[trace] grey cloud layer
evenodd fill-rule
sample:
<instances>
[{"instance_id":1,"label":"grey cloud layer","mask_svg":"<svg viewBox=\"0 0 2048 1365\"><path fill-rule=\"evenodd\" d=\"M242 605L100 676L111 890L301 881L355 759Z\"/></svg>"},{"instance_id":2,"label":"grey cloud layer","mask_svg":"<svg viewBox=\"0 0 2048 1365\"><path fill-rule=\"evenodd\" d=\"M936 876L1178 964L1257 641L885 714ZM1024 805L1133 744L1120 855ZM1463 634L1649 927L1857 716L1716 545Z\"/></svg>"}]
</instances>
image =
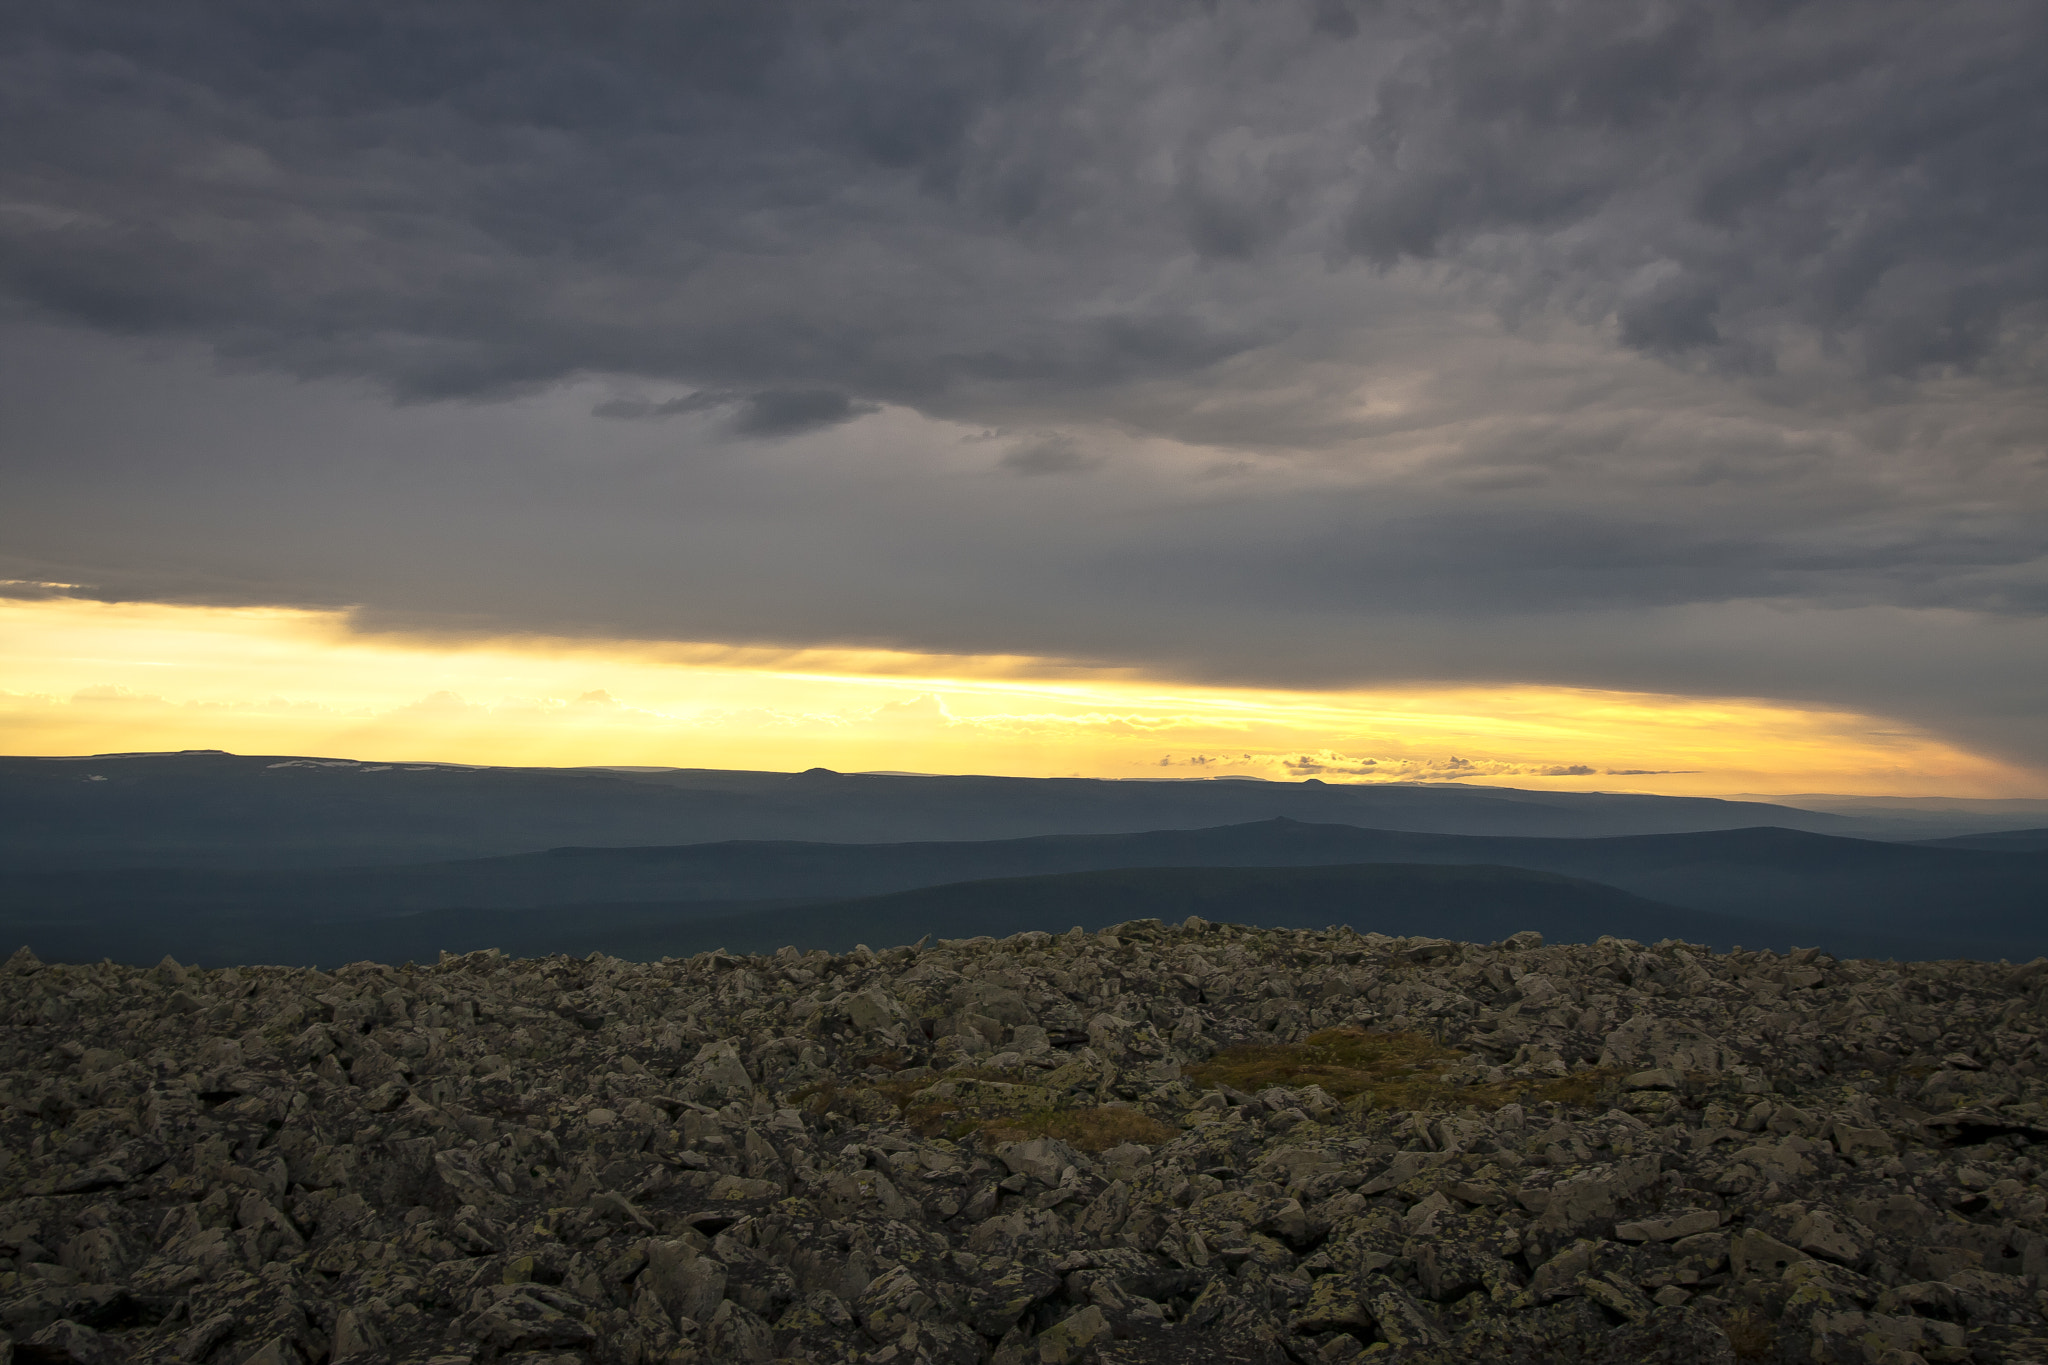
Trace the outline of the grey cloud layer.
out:
<instances>
[{"instance_id":1,"label":"grey cloud layer","mask_svg":"<svg viewBox=\"0 0 2048 1365\"><path fill-rule=\"evenodd\" d=\"M2031 365L2048 285L2048 13L2027 3L1682 5L1520 4L1330 7L1275 5L547 5L143 4L130 0L29 1L6 16L7 292L21 304L109 328L203 336L229 353L301 373L369 374L410 396L486 393L598 370L964 407L988 392L1081 391L1199 370L1277 339L1288 311L1246 315L1236 278L1274 257L1448 261L1486 278L1502 307L1558 304L1609 324L1627 346L1754 371L1805 344L1838 348L1858 373L1914 375L1942 366Z\"/></svg>"},{"instance_id":2,"label":"grey cloud layer","mask_svg":"<svg viewBox=\"0 0 2048 1365\"><path fill-rule=\"evenodd\" d=\"M146 4L12 4L0 16L0 304L16 330L6 574L149 596L364 604L383 619L1048 652L1242 680L1321 683L1426 674L1843 698L2048 755L2025 702L2040 655L2048 547L2048 11L2023 3L1407 4ZM169 348L150 367L71 328ZM195 345L242 374L211 381L188 365Z\"/></svg>"}]
</instances>

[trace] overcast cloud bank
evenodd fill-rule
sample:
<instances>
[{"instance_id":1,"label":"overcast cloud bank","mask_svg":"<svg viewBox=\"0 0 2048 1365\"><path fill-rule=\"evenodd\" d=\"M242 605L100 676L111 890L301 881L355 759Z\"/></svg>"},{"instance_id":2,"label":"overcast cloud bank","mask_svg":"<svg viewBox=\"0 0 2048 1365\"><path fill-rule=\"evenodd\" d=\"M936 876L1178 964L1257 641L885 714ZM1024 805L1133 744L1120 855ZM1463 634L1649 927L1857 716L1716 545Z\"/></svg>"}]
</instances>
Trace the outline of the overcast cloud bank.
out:
<instances>
[{"instance_id":1,"label":"overcast cloud bank","mask_svg":"<svg viewBox=\"0 0 2048 1365\"><path fill-rule=\"evenodd\" d=\"M1045 654L1220 681L1318 686L1430 677L1775 696L1897 714L2034 763L2048 758L2036 683L2047 661L2048 13L2026 3L1664 5L1484 5L414 5L71 2L14 4L0 19L0 273L9 482L1 573L123 597L363 606L367 623Z\"/></svg>"}]
</instances>

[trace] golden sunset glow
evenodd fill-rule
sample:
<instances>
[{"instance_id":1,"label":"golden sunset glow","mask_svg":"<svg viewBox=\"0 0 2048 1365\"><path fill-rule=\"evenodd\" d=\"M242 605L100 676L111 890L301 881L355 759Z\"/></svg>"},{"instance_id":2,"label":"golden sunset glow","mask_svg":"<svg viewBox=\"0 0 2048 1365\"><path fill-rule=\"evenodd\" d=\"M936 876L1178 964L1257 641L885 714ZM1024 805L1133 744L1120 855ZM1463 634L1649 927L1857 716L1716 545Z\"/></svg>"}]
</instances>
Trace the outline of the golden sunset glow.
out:
<instances>
[{"instance_id":1,"label":"golden sunset glow","mask_svg":"<svg viewBox=\"0 0 2048 1365\"><path fill-rule=\"evenodd\" d=\"M355 631L344 612L102 603L59 598L0 603L0 752L43 755L189 748L515 765L631 765L799 770L806 767L1132 778L1235 776L1336 781L1450 780L1560 789L1706 794L1742 790L2000 796L2039 792L2040 777L1879 718L1751 700L1540 687L1431 686L1321 693L1207 687L1024 657L523 638L451 641Z\"/></svg>"}]
</instances>

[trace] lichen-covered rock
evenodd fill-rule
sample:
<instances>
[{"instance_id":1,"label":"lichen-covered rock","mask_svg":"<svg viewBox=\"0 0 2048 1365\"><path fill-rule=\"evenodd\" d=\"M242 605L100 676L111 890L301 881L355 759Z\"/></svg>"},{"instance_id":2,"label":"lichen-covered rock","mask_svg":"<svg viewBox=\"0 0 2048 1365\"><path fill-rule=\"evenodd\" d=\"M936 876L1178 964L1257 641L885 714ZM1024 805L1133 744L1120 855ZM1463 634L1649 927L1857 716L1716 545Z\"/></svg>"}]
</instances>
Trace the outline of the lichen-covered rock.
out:
<instances>
[{"instance_id":1,"label":"lichen-covered rock","mask_svg":"<svg viewBox=\"0 0 2048 1365\"><path fill-rule=\"evenodd\" d=\"M592 1306L563 1290L543 1285L492 1286L479 1291L472 1301L472 1312L457 1323L457 1330L500 1352L589 1345L596 1336L584 1319Z\"/></svg>"},{"instance_id":2,"label":"lichen-covered rock","mask_svg":"<svg viewBox=\"0 0 2048 1365\"><path fill-rule=\"evenodd\" d=\"M1069 1365L1096 1343L1110 1338L1112 1328L1101 1308L1091 1305L1082 1308L1053 1324L1035 1339L1036 1358L1040 1365Z\"/></svg>"},{"instance_id":3,"label":"lichen-covered rock","mask_svg":"<svg viewBox=\"0 0 2048 1365\"><path fill-rule=\"evenodd\" d=\"M1004 1336L1036 1305L1059 1291L1062 1280L1040 1268L1014 1262L984 1261L977 1269L981 1272L970 1288L966 1303L967 1322L986 1337L999 1339Z\"/></svg>"}]
</instances>

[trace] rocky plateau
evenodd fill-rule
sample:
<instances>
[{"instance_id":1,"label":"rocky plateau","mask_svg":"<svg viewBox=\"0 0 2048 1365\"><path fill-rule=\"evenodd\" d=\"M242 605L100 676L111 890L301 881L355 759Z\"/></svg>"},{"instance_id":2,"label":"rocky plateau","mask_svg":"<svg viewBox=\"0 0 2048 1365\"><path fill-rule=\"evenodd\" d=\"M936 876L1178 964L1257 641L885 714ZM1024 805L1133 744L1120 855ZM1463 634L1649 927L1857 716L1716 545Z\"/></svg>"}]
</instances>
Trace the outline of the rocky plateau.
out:
<instances>
[{"instance_id":1,"label":"rocky plateau","mask_svg":"<svg viewBox=\"0 0 2048 1365\"><path fill-rule=\"evenodd\" d=\"M45 964L17 952L0 981L0 1361L278 1365L773 1361L1033 1365L1229 1362L2048 1362L2048 963L1850 961L1622 940L1547 946L1531 933L1486 946L1368 934L1137 921L1105 931L640 963L605 957L513 960L493 952L337 970Z\"/></svg>"}]
</instances>

